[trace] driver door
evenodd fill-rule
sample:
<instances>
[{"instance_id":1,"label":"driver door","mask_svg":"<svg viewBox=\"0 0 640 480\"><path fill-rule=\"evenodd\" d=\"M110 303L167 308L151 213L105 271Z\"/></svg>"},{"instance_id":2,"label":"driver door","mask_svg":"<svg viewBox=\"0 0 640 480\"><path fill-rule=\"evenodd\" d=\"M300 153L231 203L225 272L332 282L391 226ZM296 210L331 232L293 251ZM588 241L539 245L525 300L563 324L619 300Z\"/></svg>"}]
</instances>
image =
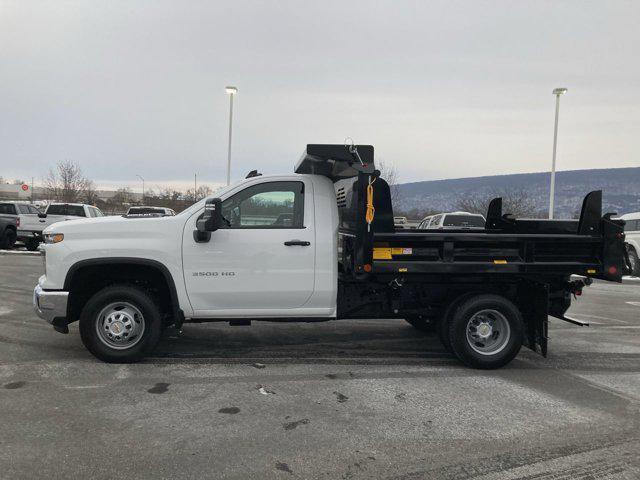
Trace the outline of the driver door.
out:
<instances>
[{"instance_id":1,"label":"driver door","mask_svg":"<svg viewBox=\"0 0 640 480\"><path fill-rule=\"evenodd\" d=\"M313 293L315 269L314 219L312 182L305 179L299 181L265 181L251 184L222 201L222 211L226 225L211 234L210 242L196 243L192 233L202 212L193 215L187 223L183 239L183 266L187 291L195 316L207 317L240 315L253 310L258 315L286 315L287 310L303 307Z\"/></svg>"}]
</instances>

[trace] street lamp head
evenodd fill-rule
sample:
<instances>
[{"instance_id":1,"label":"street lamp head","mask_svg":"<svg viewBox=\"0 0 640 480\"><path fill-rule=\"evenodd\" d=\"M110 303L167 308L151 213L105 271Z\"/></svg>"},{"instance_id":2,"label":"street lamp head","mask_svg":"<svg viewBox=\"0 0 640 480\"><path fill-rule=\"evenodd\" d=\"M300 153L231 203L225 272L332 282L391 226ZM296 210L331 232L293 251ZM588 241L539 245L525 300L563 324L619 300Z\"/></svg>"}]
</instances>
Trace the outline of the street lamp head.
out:
<instances>
[{"instance_id":1,"label":"street lamp head","mask_svg":"<svg viewBox=\"0 0 640 480\"><path fill-rule=\"evenodd\" d=\"M561 95L567 92L567 88L555 88L552 93L555 95Z\"/></svg>"},{"instance_id":2,"label":"street lamp head","mask_svg":"<svg viewBox=\"0 0 640 480\"><path fill-rule=\"evenodd\" d=\"M238 90L235 86L226 86L225 89L226 93L232 95L237 94Z\"/></svg>"}]
</instances>

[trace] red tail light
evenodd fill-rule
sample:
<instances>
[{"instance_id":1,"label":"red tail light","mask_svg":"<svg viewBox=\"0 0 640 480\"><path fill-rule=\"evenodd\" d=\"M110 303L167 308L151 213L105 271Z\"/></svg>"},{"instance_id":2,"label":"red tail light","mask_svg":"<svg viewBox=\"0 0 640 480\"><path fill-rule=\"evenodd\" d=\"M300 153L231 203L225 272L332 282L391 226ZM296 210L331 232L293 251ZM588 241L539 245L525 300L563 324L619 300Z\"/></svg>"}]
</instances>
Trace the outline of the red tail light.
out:
<instances>
[{"instance_id":1,"label":"red tail light","mask_svg":"<svg viewBox=\"0 0 640 480\"><path fill-rule=\"evenodd\" d=\"M20 227L20 217L17 217L17 219L16 226L19 227Z\"/></svg>"},{"instance_id":2,"label":"red tail light","mask_svg":"<svg viewBox=\"0 0 640 480\"><path fill-rule=\"evenodd\" d=\"M610 266L608 269L608 273L611 275L615 275L617 272L617 268L614 266Z\"/></svg>"}]
</instances>

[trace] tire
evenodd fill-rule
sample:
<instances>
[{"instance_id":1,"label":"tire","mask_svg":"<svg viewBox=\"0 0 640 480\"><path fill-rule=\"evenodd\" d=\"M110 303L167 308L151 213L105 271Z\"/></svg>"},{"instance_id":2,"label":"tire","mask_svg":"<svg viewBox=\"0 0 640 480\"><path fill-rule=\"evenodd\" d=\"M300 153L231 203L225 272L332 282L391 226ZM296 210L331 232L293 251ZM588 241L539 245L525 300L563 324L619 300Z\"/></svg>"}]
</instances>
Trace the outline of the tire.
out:
<instances>
[{"instance_id":1,"label":"tire","mask_svg":"<svg viewBox=\"0 0 640 480\"><path fill-rule=\"evenodd\" d=\"M10 228L5 229L3 237L1 237L0 242L0 249L12 249L15 244L17 237L16 232Z\"/></svg>"},{"instance_id":2,"label":"tire","mask_svg":"<svg viewBox=\"0 0 640 480\"><path fill-rule=\"evenodd\" d=\"M407 322L416 329L423 333L429 333L433 332L435 328L433 323L424 318L420 317L410 317L405 319L406 323Z\"/></svg>"},{"instance_id":3,"label":"tire","mask_svg":"<svg viewBox=\"0 0 640 480\"><path fill-rule=\"evenodd\" d=\"M458 306L467 299L475 295L472 293L467 293L455 298L446 308L437 326L437 333L440 340L448 353L453 353L453 351L449 337L448 331L449 327L449 323Z\"/></svg>"},{"instance_id":4,"label":"tire","mask_svg":"<svg viewBox=\"0 0 640 480\"><path fill-rule=\"evenodd\" d=\"M629 262L631 269L631 275L633 276L640 277L640 259L636 250L631 246L628 251Z\"/></svg>"},{"instance_id":5,"label":"tire","mask_svg":"<svg viewBox=\"0 0 640 480\"><path fill-rule=\"evenodd\" d=\"M489 294L483 294L470 297L458 305L449 322L448 334L453 352L466 366L481 369L496 369L508 364L518 353L521 347L524 335L524 325L521 313L513 303L502 296Z\"/></svg>"},{"instance_id":6,"label":"tire","mask_svg":"<svg viewBox=\"0 0 640 480\"><path fill-rule=\"evenodd\" d=\"M140 361L154 349L160 338L162 331L162 316L151 296L143 290L137 287L129 285L116 285L102 289L91 297L82 310L80 317L79 326L82 341L86 348L97 358L109 363L130 363Z\"/></svg>"},{"instance_id":7,"label":"tire","mask_svg":"<svg viewBox=\"0 0 640 480\"><path fill-rule=\"evenodd\" d=\"M40 245L40 241L36 238L29 238L24 242L25 246L28 251L36 251Z\"/></svg>"}]
</instances>

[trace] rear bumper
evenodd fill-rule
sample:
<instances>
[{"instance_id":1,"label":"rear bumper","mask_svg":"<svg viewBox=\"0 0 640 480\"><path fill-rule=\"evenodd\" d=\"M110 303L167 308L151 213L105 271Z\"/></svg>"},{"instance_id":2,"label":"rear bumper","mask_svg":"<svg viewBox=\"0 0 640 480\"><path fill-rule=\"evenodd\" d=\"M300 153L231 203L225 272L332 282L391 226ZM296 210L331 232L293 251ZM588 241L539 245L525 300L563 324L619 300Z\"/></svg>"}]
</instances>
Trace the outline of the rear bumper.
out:
<instances>
[{"instance_id":1,"label":"rear bumper","mask_svg":"<svg viewBox=\"0 0 640 480\"><path fill-rule=\"evenodd\" d=\"M38 316L53 325L64 323L67 313L67 305L69 292L63 291L45 291L39 284L34 288L33 299L34 308Z\"/></svg>"}]
</instances>

